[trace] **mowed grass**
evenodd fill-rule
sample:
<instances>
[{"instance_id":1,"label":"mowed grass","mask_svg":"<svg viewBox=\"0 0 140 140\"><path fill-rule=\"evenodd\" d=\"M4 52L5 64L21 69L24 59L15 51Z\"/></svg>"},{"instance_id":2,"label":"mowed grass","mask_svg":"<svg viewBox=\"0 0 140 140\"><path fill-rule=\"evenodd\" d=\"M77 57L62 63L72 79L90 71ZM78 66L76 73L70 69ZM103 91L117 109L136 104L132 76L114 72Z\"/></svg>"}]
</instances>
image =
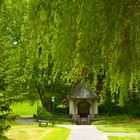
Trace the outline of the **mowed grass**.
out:
<instances>
[{"instance_id":1,"label":"mowed grass","mask_svg":"<svg viewBox=\"0 0 140 140\"><path fill-rule=\"evenodd\" d=\"M5 136L7 137L0 137L0 140L66 140L70 132L70 130L66 128L56 127L56 126L52 128L52 125L51 125L47 127L38 127L38 125L32 125L22 124L14 122L12 122L10 123L11 127L8 132L5 133ZM21 103L15 104L11 106L11 110L12 109L14 114L19 115L21 117L26 116L30 116L37 113L37 108L36 104L32 105L31 105L27 102L23 102Z\"/></svg>"},{"instance_id":2,"label":"mowed grass","mask_svg":"<svg viewBox=\"0 0 140 140\"><path fill-rule=\"evenodd\" d=\"M108 136L109 140L140 140L140 137L138 136L129 136L123 137L125 136L120 137L114 136L109 136L109 138Z\"/></svg>"},{"instance_id":3,"label":"mowed grass","mask_svg":"<svg viewBox=\"0 0 140 140\"><path fill-rule=\"evenodd\" d=\"M70 130L65 128L57 127L39 127L36 125L14 125L14 127L13 125L9 131L5 133L5 136L8 137L9 140L66 140L70 132Z\"/></svg>"},{"instance_id":4,"label":"mowed grass","mask_svg":"<svg viewBox=\"0 0 140 140\"><path fill-rule=\"evenodd\" d=\"M124 133L140 133L140 123L139 125L137 124L113 124L115 125L111 124L113 125L107 125L97 126L98 129L105 132L109 132Z\"/></svg>"},{"instance_id":5,"label":"mowed grass","mask_svg":"<svg viewBox=\"0 0 140 140\"><path fill-rule=\"evenodd\" d=\"M70 129L63 128L59 127L53 128L53 131L50 132L47 136L43 137L43 139L41 140L67 140L68 137L70 133Z\"/></svg>"},{"instance_id":6,"label":"mowed grass","mask_svg":"<svg viewBox=\"0 0 140 140\"><path fill-rule=\"evenodd\" d=\"M21 103L15 104L11 106L11 110L12 109L14 114L21 116L26 116L36 114L37 110L37 108L36 104L34 104L32 105L27 102L23 102Z\"/></svg>"},{"instance_id":7,"label":"mowed grass","mask_svg":"<svg viewBox=\"0 0 140 140\"><path fill-rule=\"evenodd\" d=\"M128 116L118 116L110 117L104 116L106 117L101 118L97 121L93 122L93 124L97 125L96 127L100 130L105 132L109 132L124 133L140 133L140 119L137 118L137 119L126 117Z\"/></svg>"}]
</instances>

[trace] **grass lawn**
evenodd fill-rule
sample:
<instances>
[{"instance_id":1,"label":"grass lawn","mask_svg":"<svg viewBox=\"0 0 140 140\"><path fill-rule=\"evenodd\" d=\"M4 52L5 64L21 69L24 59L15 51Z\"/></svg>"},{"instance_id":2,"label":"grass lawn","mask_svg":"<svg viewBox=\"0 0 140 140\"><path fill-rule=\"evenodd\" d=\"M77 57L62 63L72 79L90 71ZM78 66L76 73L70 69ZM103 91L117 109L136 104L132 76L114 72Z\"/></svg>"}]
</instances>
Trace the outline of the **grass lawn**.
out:
<instances>
[{"instance_id":1,"label":"grass lawn","mask_svg":"<svg viewBox=\"0 0 140 140\"><path fill-rule=\"evenodd\" d=\"M21 116L26 116L36 114L37 110L37 108L36 104L32 105L31 105L27 102L22 102L24 103L20 103L12 105L11 108L12 109L14 114Z\"/></svg>"},{"instance_id":2,"label":"grass lawn","mask_svg":"<svg viewBox=\"0 0 140 140\"><path fill-rule=\"evenodd\" d=\"M113 132L128 133L140 133L140 123L139 125L137 124L113 124L111 125L107 125L97 126L98 129L105 132Z\"/></svg>"},{"instance_id":3,"label":"grass lawn","mask_svg":"<svg viewBox=\"0 0 140 140\"><path fill-rule=\"evenodd\" d=\"M57 127L39 127L36 125L13 125L9 131L4 134L8 137L8 140L66 140L70 132L70 130L65 128Z\"/></svg>"},{"instance_id":4,"label":"grass lawn","mask_svg":"<svg viewBox=\"0 0 140 140\"><path fill-rule=\"evenodd\" d=\"M122 137L112 136L107 137L110 139L108 140L140 140L140 137L136 136L135 136L127 137L129 136L123 137L125 136Z\"/></svg>"},{"instance_id":5,"label":"grass lawn","mask_svg":"<svg viewBox=\"0 0 140 140\"><path fill-rule=\"evenodd\" d=\"M123 133L140 133L140 119L138 119L130 118L126 116L122 116L108 117L107 116L105 117L103 118L105 119L101 118L97 121L93 122L93 124L97 125L97 128L102 131L107 132L116 132L120 133L118 132Z\"/></svg>"},{"instance_id":6,"label":"grass lawn","mask_svg":"<svg viewBox=\"0 0 140 140\"><path fill-rule=\"evenodd\" d=\"M11 125L11 127L8 132L5 133L5 136L7 137L0 137L0 140L66 140L70 132L70 130L65 128L57 127L52 127L54 128L47 126L49 127L38 127L38 125L32 125L18 124L14 122L13 122L9 124ZM11 106L11 108L13 111L13 113L22 117L23 116L30 116L34 114L36 114L37 110L36 111L37 107L36 104L32 105L31 106L28 102L25 102L17 104ZM58 121L57 123L63 122L64 124L64 121ZM66 122L67 124L67 121Z\"/></svg>"},{"instance_id":7,"label":"grass lawn","mask_svg":"<svg viewBox=\"0 0 140 140\"><path fill-rule=\"evenodd\" d=\"M32 116L32 115L37 113L37 105L36 104L32 105L31 105L27 102L23 102L21 103L15 104L11 106L11 110L12 109L14 114L19 115L21 117L28 116ZM56 116L57 120L54 122L57 124L73 124L69 121L67 121L67 120L69 116L67 115L63 116L65 115L61 116ZM66 118L66 120L61 120L61 118Z\"/></svg>"},{"instance_id":8,"label":"grass lawn","mask_svg":"<svg viewBox=\"0 0 140 140\"><path fill-rule=\"evenodd\" d=\"M43 137L43 139L41 140L66 140L67 139L70 132L70 130L65 128L56 127L52 129L54 130L50 132L47 136Z\"/></svg>"}]
</instances>

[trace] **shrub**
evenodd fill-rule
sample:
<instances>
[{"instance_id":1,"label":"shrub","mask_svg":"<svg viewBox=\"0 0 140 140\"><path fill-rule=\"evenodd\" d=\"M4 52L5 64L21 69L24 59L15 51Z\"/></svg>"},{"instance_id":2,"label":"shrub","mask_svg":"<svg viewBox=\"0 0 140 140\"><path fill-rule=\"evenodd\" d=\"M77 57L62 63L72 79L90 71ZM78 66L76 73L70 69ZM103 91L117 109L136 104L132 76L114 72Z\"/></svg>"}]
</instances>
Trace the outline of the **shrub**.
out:
<instances>
[{"instance_id":1,"label":"shrub","mask_svg":"<svg viewBox=\"0 0 140 140\"><path fill-rule=\"evenodd\" d=\"M37 112L37 119L40 120L50 120L52 116L52 114L51 113L46 111L43 107L38 107Z\"/></svg>"},{"instance_id":2,"label":"shrub","mask_svg":"<svg viewBox=\"0 0 140 140\"><path fill-rule=\"evenodd\" d=\"M68 115L69 113L69 108L63 105L61 105L57 106L57 108L55 110L55 114L60 115Z\"/></svg>"}]
</instances>

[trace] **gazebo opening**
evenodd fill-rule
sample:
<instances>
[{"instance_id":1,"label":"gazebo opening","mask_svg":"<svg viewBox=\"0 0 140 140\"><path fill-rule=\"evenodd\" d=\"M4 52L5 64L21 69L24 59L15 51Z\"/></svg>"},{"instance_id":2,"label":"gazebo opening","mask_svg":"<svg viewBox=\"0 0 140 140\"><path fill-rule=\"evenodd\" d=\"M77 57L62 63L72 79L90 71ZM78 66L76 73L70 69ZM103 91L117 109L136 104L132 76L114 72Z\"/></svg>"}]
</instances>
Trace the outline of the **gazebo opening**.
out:
<instances>
[{"instance_id":1,"label":"gazebo opening","mask_svg":"<svg viewBox=\"0 0 140 140\"><path fill-rule=\"evenodd\" d=\"M79 103L78 104L78 115L80 115L82 117L88 117L89 114L90 116L90 104L87 102L83 101Z\"/></svg>"}]
</instances>

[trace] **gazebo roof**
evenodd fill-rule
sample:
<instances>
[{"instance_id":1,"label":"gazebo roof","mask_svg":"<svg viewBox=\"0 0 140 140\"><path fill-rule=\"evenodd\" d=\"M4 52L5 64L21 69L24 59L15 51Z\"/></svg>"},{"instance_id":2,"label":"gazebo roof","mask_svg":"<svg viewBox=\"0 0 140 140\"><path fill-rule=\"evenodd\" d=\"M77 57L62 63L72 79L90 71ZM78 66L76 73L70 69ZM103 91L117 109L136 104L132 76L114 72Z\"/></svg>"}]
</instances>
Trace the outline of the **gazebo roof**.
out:
<instances>
[{"instance_id":1,"label":"gazebo roof","mask_svg":"<svg viewBox=\"0 0 140 140\"><path fill-rule=\"evenodd\" d=\"M72 99L98 99L99 97L94 93L92 93L94 92L90 89L85 88L85 86L81 84L77 85L72 94L70 97Z\"/></svg>"}]
</instances>

